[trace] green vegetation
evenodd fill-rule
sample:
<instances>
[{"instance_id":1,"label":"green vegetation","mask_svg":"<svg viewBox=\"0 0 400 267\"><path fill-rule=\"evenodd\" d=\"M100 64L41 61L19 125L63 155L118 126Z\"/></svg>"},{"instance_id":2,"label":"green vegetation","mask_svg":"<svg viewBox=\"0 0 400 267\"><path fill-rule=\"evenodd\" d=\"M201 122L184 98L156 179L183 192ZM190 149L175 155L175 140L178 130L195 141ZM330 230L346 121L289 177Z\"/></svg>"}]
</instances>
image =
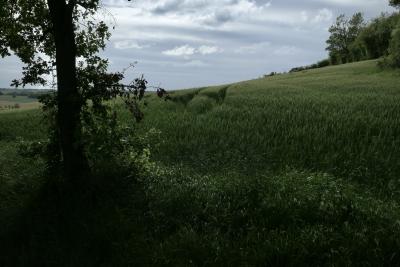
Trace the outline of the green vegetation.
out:
<instances>
[{"instance_id":1,"label":"green vegetation","mask_svg":"<svg viewBox=\"0 0 400 267\"><path fill-rule=\"evenodd\" d=\"M26 110L39 108L38 97L44 94L48 93L48 90L33 90L23 89L25 90L0 89L0 112L5 112Z\"/></svg>"},{"instance_id":2,"label":"green vegetation","mask_svg":"<svg viewBox=\"0 0 400 267\"><path fill-rule=\"evenodd\" d=\"M331 35L327 41L328 46L326 49L329 53L332 64L341 64L354 61L351 47L363 29L364 25L364 19L362 13L356 13L349 19L346 18L344 14L340 15L336 20L336 23L330 27L329 31Z\"/></svg>"},{"instance_id":3,"label":"green vegetation","mask_svg":"<svg viewBox=\"0 0 400 267\"><path fill-rule=\"evenodd\" d=\"M122 160L114 162L111 154L104 157L103 166L95 180L80 181L88 186L59 187L41 177L47 166L39 158L23 158L27 145L46 140L46 132L39 111L0 114L0 165L5 167L0 170L0 221L3 226L0 231L0 266L12 266L36 263L41 266L284 266L397 266L400 262L400 209L399 204L400 176L400 103L399 72L379 69L375 60L268 77L236 84L172 92L169 101L160 100L154 95L146 95L145 121L135 126L136 150L145 152L139 157L126 152L122 157L139 159L141 168L134 176L123 175ZM114 139L131 145L129 140L107 133L98 127L99 142L89 145L89 158L114 148ZM121 108L121 122L126 126L133 126L132 115Z\"/></svg>"},{"instance_id":4,"label":"green vegetation","mask_svg":"<svg viewBox=\"0 0 400 267\"><path fill-rule=\"evenodd\" d=\"M397 181L397 175L400 170L393 162L400 157L400 151L397 147L400 128L398 113L399 102L398 71L380 71L375 65L376 61L364 62L272 77L225 86L171 94L173 101L168 103L161 102L149 105L149 116L145 123L162 131L163 142L152 150L158 155L156 159L163 162L176 163L184 162L192 167L205 172L212 170L231 170L255 173L260 170L281 169L287 166L315 171L328 172L342 177L355 179L360 182L369 184L382 182L386 184L389 180ZM221 91L225 91L223 101L216 97Z\"/></svg>"},{"instance_id":5,"label":"green vegetation","mask_svg":"<svg viewBox=\"0 0 400 267\"><path fill-rule=\"evenodd\" d=\"M399 14L384 15L365 26L361 12L348 19L341 15L330 29L329 47L330 58L309 66L296 68L288 75L269 74L262 79L227 85L176 92L169 95L160 87L155 95L145 94L147 83L143 76L126 85L121 83L126 72L108 73L108 60L98 56L110 37L107 24L97 14L102 5L100 1L17 0L11 1L0 0L0 57L16 55L25 63L21 79L12 81L12 85L47 84L46 76L56 71L57 91L41 97L42 111L3 112L0 116L0 224L0 266L261 266L304 266L400 265L400 217L399 208L400 140L398 71L378 69L376 60L332 68L324 66L382 57L379 66L399 67ZM7 109L27 109L37 104L29 94L15 92L0 95ZM142 109L148 119L140 125L143 117ZM399 2L394 0L390 4L397 7Z\"/></svg>"},{"instance_id":6,"label":"green vegetation","mask_svg":"<svg viewBox=\"0 0 400 267\"><path fill-rule=\"evenodd\" d=\"M329 29L330 35L327 41L327 48L326 49L329 53L329 59L325 59L311 65L292 68L289 72L295 72L312 69L321 68L330 65L335 65L382 58L377 64L381 67L385 67L396 68L400 67L400 16L399 12L387 13L383 13L378 17L366 23L362 13L359 12L354 14L350 19L343 14L337 17L336 21ZM390 1L390 4L395 7L399 6L398 1Z\"/></svg>"},{"instance_id":7,"label":"green vegetation","mask_svg":"<svg viewBox=\"0 0 400 267\"><path fill-rule=\"evenodd\" d=\"M331 64L341 64L349 62L353 62L370 59L385 58L380 62L380 66L386 66L395 68L400 66L398 53L399 49L397 32L399 31L400 19L400 13L396 12L391 14L383 14L366 24L361 13L356 13L348 20L343 14L338 17L335 24L330 27L329 31L331 35L327 41L328 46L326 49L329 53Z\"/></svg>"}]
</instances>

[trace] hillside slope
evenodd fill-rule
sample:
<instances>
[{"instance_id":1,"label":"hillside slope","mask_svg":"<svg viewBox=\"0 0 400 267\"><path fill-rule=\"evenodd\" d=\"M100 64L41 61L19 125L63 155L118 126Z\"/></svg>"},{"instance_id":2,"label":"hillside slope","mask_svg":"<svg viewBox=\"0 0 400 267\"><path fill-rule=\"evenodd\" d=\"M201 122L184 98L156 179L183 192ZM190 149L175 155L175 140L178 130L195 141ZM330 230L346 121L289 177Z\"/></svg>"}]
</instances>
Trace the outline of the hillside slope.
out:
<instances>
[{"instance_id":1,"label":"hillside slope","mask_svg":"<svg viewBox=\"0 0 400 267\"><path fill-rule=\"evenodd\" d=\"M271 77L222 86L172 92L172 101L168 102L153 100L146 111L148 116L145 123L147 129L155 127L162 132L162 144L154 149L155 159L171 164L185 164L199 171L236 171L248 174L260 171L282 169L287 167L326 172L345 178L350 178L369 183L379 183L397 179L400 172L400 73L396 71L384 71L376 67L376 61L361 62Z\"/></svg>"},{"instance_id":2,"label":"hillside slope","mask_svg":"<svg viewBox=\"0 0 400 267\"><path fill-rule=\"evenodd\" d=\"M45 175L46 165L40 158L27 155L26 150L31 141L44 141L47 137L40 110L0 113L0 226L0 266L90 266L399 266L400 226L400 72L378 70L374 61L358 63L282 75L228 85L171 92L171 101L160 100L155 95L147 95L144 122L137 125L130 114L121 108L121 122L137 128L140 139L149 141L154 165L140 157L133 162L145 162L146 172L139 174L134 171L122 173L112 166L89 181L88 187L66 187ZM131 153L129 159L139 156ZM120 161L122 155L114 155Z\"/></svg>"}]
</instances>

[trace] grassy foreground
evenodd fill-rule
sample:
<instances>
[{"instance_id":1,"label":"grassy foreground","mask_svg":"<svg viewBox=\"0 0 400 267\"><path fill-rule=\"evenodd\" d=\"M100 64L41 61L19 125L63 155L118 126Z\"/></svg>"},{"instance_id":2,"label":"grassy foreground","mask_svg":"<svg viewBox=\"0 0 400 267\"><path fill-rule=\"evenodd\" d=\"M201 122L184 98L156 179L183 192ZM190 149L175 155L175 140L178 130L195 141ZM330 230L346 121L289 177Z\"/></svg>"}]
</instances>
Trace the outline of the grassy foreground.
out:
<instances>
[{"instance_id":1,"label":"grassy foreground","mask_svg":"<svg viewBox=\"0 0 400 267\"><path fill-rule=\"evenodd\" d=\"M43 140L45 134L38 111L0 114L0 205L0 239L0 265L9 266L176 266L393 266L400 264L400 196L400 72L378 70L375 60L291 74L281 75L229 85L172 92L172 101L165 102L153 96L148 96L145 122L137 126L137 131L150 136L151 157L155 165L148 167L151 171L139 179L134 189L120 188L114 185L127 181L119 177L97 178L103 189L96 189L94 205L87 205L88 193L65 190L54 195L54 190L41 178L44 166L40 159L25 159L18 152L20 140ZM133 123L128 113L121 112L122 122L128 125ZM45 202L36 203L38 195L44 196Z\"/></svg>"}]
</instances>

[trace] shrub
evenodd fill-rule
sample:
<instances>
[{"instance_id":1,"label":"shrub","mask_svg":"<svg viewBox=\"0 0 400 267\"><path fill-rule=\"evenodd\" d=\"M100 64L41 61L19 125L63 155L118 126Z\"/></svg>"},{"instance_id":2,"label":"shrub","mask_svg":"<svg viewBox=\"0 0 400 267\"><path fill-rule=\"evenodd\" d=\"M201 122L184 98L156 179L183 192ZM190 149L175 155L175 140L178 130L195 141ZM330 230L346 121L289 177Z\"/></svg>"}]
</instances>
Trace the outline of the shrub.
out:
<instances>
[{"instance_id":1,"label":"shrub","mask_svg":"<svg viewBox=\"0 0 400 267\"><path fill-rule=\"evenodd\" d=\"M322 60L318 62L317 63L317 67L319 68L326 67L330 65L330 61L329 59L326 59Z\"/></svg>"},{"instance_id":2,"label":"shrub","mask_svg":"<svg viewBox=\"0 0 400 267\"><path fill-rule=\"evenodd\" d=\"M394 29L395 29L400 17L397 13L389 15L387 14L383 14L379 17L375 19L361 32L353 46L357 46L361 52L362 56L360 59L373 59L381 57L387 55L390 44L392 37L392 33Z\"/></svg>"},{"instance_id":3,"label":"shrub","mask_svg":"<svg viewBox=\"0 0 400 267\"><path fill-rule=\"evenodd\" d=\"M264 76L265 78L270 77L277 75L277 73L275 72L270 72L269 74L265 74Z\"/></svg>"},{"instance_id":4,"label":"shrub","mask_svg":"<svg viewBox=\"0 0 400 267\"><path fill-rule=\"evenodd\" d=\"M290 73L303 71L305 70L321 68L326 67L330 65L331 65L331 59L325 59L313 64L306 66L297 67L293 68L289 71Z\"/></svg>"},{"instance_id":5,"label":"shrub","mask_svg":"<svg viewBox=\"0 0 400 267\"><path fill-rule=\"evenodd\" d=\"M398 26L394 31L393 31L389 49L389 55L382 60L380 61L380 65L384 67L399 68L400 68L400 22Z\"/></svg>"}]
</instances>

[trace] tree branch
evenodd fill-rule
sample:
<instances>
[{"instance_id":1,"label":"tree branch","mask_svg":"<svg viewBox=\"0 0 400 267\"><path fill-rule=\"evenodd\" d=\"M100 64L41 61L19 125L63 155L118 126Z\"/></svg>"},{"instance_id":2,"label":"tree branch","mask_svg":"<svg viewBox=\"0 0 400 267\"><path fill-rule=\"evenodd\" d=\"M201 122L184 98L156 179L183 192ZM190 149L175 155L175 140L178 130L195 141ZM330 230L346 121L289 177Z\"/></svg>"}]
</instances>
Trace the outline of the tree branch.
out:
<instances>
[{"instance_id":1,"label":"tree branch","mask_svg":"<svg viewBox=\"0 0 400 267\"><path fill-rule=\"evenodd\" d=\"M90 0L92 1L88 2L83 0L71 0L71 2L74 2L74 5L78 5L85 9L92 9L97 7L97 5L96 1Z\"/></svg>"}]
</instances>

